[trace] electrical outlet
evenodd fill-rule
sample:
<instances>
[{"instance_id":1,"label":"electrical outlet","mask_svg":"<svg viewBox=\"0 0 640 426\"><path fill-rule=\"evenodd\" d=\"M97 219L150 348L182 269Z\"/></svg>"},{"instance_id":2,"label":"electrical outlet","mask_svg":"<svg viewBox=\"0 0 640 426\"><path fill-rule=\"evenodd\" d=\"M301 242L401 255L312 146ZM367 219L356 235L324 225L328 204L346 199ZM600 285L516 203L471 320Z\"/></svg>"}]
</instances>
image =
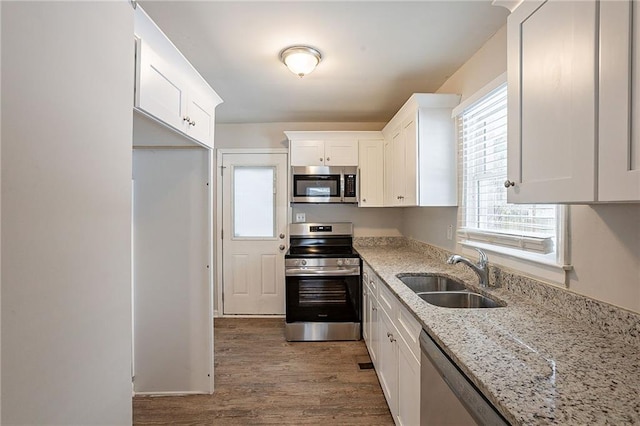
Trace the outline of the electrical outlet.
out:
<instances>
[{"instance_id":1,"label":"electrical outlet","mask_svg":"<svg viewBox=\"0 0 640 426\"><path fill-rule=\"evenodd\" d=\"M453 225L449 225L447 229L447 240L452 240L453 238Z\"/></svg>"},{"instance_id":2,"label":"electrical outlet","mask_svg":"<svg viewBox=\"0 0 640 426\"><path fill-rule=\"evenodd\" d=\"M298 222L305 222L306 218L306 217L305 213L296 213L295 216L295 221Z\"/></svg>"}]
</instances>

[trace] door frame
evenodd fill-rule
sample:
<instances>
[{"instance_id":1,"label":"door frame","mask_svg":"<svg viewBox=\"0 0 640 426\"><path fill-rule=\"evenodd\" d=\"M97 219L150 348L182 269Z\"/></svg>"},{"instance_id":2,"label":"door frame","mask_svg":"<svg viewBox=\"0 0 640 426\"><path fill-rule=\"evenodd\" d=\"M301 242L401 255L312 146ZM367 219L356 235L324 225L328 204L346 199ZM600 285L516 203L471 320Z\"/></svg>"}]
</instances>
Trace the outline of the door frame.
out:
<instances>
[{"instance_id":1,"label":"door frame","mask_svg":"<svg viewBox=\"0 0 640 426\"><path fill-rule=\"evenodd\" d=\"M223 155L228 154L285 154L287 157L287 169L289 168L289 150L285 148L261 148L229 149L217 149L214 178L216 187L215 208L213 212L215 219L215 233L213 241L215 241L215 279L214 290L215 296L214 317L226 317L223 313L223 300L222 296L223 286L223 242L221 232L223 228L223 188L221 176ZM287 199L289 199L290 177L290 172L287 170L287 181L286 187L287 195ZM290 203L287 207L287 223L290 223L291 213ZM242 317L242 315L232 315L232 317ZM251 315L254 319L260 315ZM275 317L271 315L270 318Z\"/></svg>"}]
</instances>

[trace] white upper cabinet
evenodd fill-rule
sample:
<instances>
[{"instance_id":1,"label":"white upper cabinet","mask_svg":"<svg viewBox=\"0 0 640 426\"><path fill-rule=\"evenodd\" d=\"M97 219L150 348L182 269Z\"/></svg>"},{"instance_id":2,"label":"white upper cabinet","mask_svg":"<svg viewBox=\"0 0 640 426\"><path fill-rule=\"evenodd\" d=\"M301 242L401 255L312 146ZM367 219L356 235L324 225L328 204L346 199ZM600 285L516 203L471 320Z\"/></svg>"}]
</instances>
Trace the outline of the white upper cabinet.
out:
<instances>
[{"instance_id":1,"label":"white upper cabinet","mask_svg":"<svg viewBox=\"0 0 640 426\"><path fill-rule=\"evenodd\" d=\"M638 46L640 42L640 4L627 1L600 1L600 33L601 47L599 101L599 156L598 201L604 202L625 201L640 201L640 88L640 64Z\"/></svg>"},{"instance_id":2,"label":"white upper cabinet","mask_svg":"<svg viewBox=\"0 0 640 426\"><path fill-rule=\"evenodd\" d=\"M290 148L291 166L358 166L358 133L364 133L360 132L319 131L315 132L299 131L287 131L286 134L290 142Z\"/></svg>"},{"instance_id":3,"label":"white upper cabinet","mask_svg":"<svg viewBox=\"0 0 640 426\"><path fill-rule=\"evenodd\" d=\"M290 157L292 166L324 166L324 140L290 140Z\"/></svg>"},{"instance_id":4,"label":"white upper cabinet","mask_svg":"<svg viewBox=\"0 0 640 426\"><path fill-rule=\"evenodd\" d=\"M141 8L137 7L135 12L136 56L136 80L135 107L140 111L160 122L208 147L214 147L214 112L217 105L222 102L220 98Z\"/></svg>"},{"instance_id":5,"label":"white upper cabinet","mask_svg":"<svg viewBox=\"0 0 640 426\"><path fill-rule=\"evenodd\" d=\"M451 116L452 109L459 103L460 96L449 94L413 94L382 131L385 139L385 188L388 192L385 196L385 205L390 206L457 206L456 145L454 127L454 122Z\"/></svg>"},{"instance_id":6,"label":"white upper cabinet","mask_svg":"<svg viewBox=\"0 0 640 426\"><path fill-rule=\"evenodd\" d=\"M597 10L595 2L549 1L525 1L508 17L508 179L516 185L508 191L508 202L585 202L594 200L595 189L596 135L596 86L598 59L596 55L597 29Z\"/></svg>"},{"instance_id":7,"label":"white upper cabinet","mask_svg":"<svg viewBox=\"0 0 640 426\"><path fill-rule=\"evenodd\" d=\"M636 59L638 13L629 1L577 1L523 1L508 18L508 183L512 184L508 192L508 201L516 203L578 203L640 201L640 145L636 128L639 122L637 84L638 69Z\"/></svg>"},{"instance_id":8,"label":"white upper cabinet","mask_svg":"<svg viewBox=\"0 0 640 426\"><path fill-rule=\"evenodd\" d=\"M380 207L384 206L384 140L379 139L375 140L359 140L359 178L360 192L359 207Z\"/></svg>"}]
</instances>

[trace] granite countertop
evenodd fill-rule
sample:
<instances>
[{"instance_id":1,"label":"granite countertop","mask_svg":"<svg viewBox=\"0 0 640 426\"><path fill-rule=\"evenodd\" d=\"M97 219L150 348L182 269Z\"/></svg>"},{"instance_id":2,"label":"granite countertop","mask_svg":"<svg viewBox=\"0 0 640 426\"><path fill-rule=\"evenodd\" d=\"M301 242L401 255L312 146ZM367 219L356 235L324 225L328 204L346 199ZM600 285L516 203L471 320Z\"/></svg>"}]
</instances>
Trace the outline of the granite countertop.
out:
<instances>
[{"instance_id":1,"label":"granite countertop","mask_svg":"<svg viewBox=\"0 0 640 426\"><path fill-rule=\"evenodd\" d=\"M640 348L635 340L630 342L617 335L606 333L595 325L570 319L505 288L479 289L477 275L463 264L449 265L440 258L410 245L384 246L359 245L356 241L356 248L364 260L408 309L412 312L424 328L511 424L640 424ZM436 307L425 302L399 280L396 273L437 273L461 279L473 289L506 303L506 307L487 309L455 309Z\"/></svg>"}]
</instances>

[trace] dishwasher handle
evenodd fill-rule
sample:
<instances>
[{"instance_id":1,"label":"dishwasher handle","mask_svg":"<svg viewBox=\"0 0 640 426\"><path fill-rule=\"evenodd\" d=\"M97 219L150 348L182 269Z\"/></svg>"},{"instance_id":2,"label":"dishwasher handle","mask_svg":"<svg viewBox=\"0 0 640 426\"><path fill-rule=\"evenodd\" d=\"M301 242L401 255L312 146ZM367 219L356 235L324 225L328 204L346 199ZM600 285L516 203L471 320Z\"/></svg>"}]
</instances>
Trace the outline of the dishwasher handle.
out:
<instances>
[{"instance_id":1,"label":"dishwasher handle","mask_svg":"<svg viewBox=\"0 0 640 426\"><path fill-rule=\"evenodd\" d=\"M420 336L420 345L423 356L422 361L426 362L430 361L433 366L459 400L478 424L483 425L492 425L500 426L509 424L494 407L457 367L426 332L422 330Z\"/></svg>"}]
</instances>

